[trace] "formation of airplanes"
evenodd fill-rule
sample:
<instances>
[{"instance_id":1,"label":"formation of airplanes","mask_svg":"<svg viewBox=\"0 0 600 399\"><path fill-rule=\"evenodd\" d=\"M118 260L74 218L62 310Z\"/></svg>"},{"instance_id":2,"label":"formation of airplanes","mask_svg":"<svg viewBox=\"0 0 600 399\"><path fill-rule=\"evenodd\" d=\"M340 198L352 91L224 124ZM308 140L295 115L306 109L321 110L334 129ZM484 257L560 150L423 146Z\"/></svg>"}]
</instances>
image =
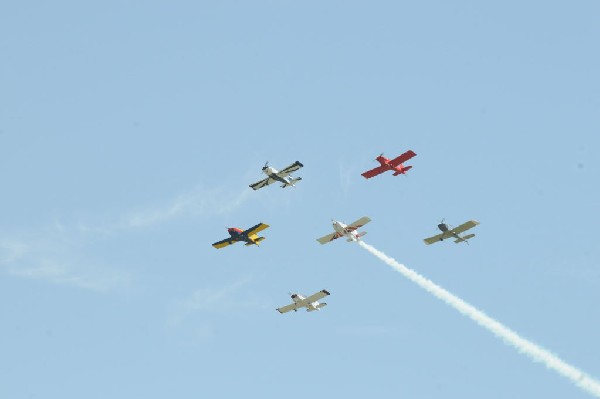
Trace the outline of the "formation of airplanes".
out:
<instances>
[{"instance_id":1,"label":"formation of airplanes","mask_svg":"<svg viewBox=\"0 0 600 399\"><path fill-rule=\"evenodd\" d=\"M248 186L254 190L258 190L276 182L281 184L281 188L295 187L295 183L301 181L302 177L294 177L290 175L304 166L301 162L297 161L279 171L271 166L266 162L261 171L268 177ZM375 159L380 165L361 174L364 178L369 179L388 171L392 171L394 177L405 173L413 167L403 164L417 155L413 150L409 150L391 160L381 154ZM340 221L332 220L333 232L317 239L320 244L326 244L343 236L349 242L358 242L366 233L357 231L372 220L368 217L364 216L348 225ZM258 233L268 228L267 224L261 222L245 230L235 227L226 228L230 236L211 245L216 248L220 249L238 242L245 242L246 246L258 245L266 237L258 236ZM424 239L424 243L428 245L448 239L453 239L455 243L469 242L476 234L460 235L480 223L475 220L470 220L455 227L450 226L442 220L437 226L441 233ZM322 309L328 304L318 301L331 294L324 289L306 297L298 293L290 293L292 303L276 309L281 313L286 313L292 310L296 311L300 308L304 308L309 312Z\"/></svg>"}]
</instances>

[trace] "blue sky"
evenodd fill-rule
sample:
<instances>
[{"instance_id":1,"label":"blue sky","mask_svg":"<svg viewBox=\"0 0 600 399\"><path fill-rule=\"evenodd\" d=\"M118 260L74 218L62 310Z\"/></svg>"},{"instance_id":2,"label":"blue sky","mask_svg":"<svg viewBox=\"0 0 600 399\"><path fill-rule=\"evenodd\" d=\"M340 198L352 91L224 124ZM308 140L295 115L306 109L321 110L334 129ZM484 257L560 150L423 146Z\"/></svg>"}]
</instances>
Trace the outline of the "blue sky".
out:
<instances>
[{"instance_id":1,"label":"blue sky","mask_svg":"<svg viewBox=\"0 0 600 399\"><path fill-rule=\"evenodd\" d=\"M0 216L0 307L3 321L0 345L0 397L12 398L234 397L303 398L311 396L447 398L590 397L567 380L533 362L407 280L361 248L342 241L321 247L314 239L330 232L331 217L348 222L369 215L366 241L596 378L600 378L599 316L600 280L598 244L600 61L596 48L600 36L599 5L591 0L572 4L536 1L496 3L426 1L413 4L388 1L120 2L5 2L0 5L0 177L3 195ZM306 166L296 174L304 179L295 190L270 187L254 192L247 185L261 178L260 168L266 160L279 169L299 159ZM423 245L441 218L455 225L472 218L481 221L471 245ZM390 158L408 149L417 153L408 176L384 175L366 182L360 175L382 151ZM225 227L249 227L261 221L270 225L260 249L237 245L217 251L209 245L227 235ZM322 288L332 292L322 312L279 315L274 309L287 303L289 290L309 294Z\"/></svg>"}]
</instances>

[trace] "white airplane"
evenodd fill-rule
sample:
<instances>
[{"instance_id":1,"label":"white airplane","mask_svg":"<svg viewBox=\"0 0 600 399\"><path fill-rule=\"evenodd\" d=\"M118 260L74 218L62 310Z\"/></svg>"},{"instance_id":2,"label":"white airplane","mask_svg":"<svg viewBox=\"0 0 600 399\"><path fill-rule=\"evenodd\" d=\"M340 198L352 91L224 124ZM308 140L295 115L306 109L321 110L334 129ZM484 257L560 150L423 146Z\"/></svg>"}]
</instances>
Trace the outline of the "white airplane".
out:
<instances>
[{"instance_id":1,"label":"white airplane","mask_svg":"<svg viewBox=\"0 0 600 399\"><path fill-rule=\"evenodd\" d=\"M331 294L326 290L324 289L310 296L306 297L300 294L295 293L291 294L291 298L293 301L293 303L282 307L277 309L276 310L283 314L292 310L296 311L300 308L305 307L307 312L319 310L327 305L326 303L320 303L317 301Z\"/></svg>"},{"instance_id":2,"label":"white airplane","mask_svg":"<svg viewBox=\"0 0 600 399\"><path fill-rule=\"evenodd\" d=\"M295 183L303 179L299 177L295 178L290 175L293 172L303 167L303 164L298 161L296 162L281 170L282 171L278 171L274 168L269 166L267 161L262 169L262 170L268 177L258 182L251 184L250 186L253 190L257 190L268 185L273 183L277 181L282 183L282 188L286 187L291 186L295 187Z\"/></svg>"},{"instance_id":3,"label":"white airplane","mask_svg":"<svg viewBox=\"0 0 600 399\"><path fill-rule=\"evenodd\" d=\"M368 233L364 232L359 233L357 230L372 220L367 217L363 217L348 225L338 221L332 220L333 227L335 232L325 236L317 239L321 244L325 244L331 241L344 236L347 237L347 242L357 241L363 236Z\"/></svg>"}]
</instances>

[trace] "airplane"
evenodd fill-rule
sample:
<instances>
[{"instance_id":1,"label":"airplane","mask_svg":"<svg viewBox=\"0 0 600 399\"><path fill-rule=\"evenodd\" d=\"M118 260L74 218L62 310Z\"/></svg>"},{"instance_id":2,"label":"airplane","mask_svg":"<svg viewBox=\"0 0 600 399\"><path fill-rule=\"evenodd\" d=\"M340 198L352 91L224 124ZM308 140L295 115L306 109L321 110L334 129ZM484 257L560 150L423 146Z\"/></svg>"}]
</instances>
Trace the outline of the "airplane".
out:
<instances>
[{"instance_id":1,"label":"airplane","mask_svg":"<svg viewBox=\"0 0 600 399\"><path fill-rule=\"evenodd\" d=\"M411 166L404 166L403 163L417 155L411 149L396 158L392 160L385 158L382 153L376 159L380 164L380 166L365 172L361 175L367 179L368 179L390 170L394 172L393 176L397 176L400 174L407 174L405 173L413 167Z\"/></svg>"},{"instance_id":2,"label":"airplane","mask_svg":"<svg viewBox=\"0 0 600 399\"><path fill-rule=\"evenodd\" d=\"M460 234L474 227L480 223L475 220L471 220L464 223L460 225L455 228L452 228L445 224L443 219L438 225L438 229L443 233L424 239L425 244L429 245L439 241L442 241L447 238L455 238L455 243L466 242L468 245L468 240L476 235L474 234L469 234L464 236L460 236Z\"/></svg>"},{"instance_id":3,"label":"airplane","mask_svg":"<svg viewBox=\"0 0 600 399\"><path fill-rule=\"evenodd\" d=\"M278 171L274 168L269 166L267 161L262 169L262 170L268 177L258 182L249 185L253 190L257 190L268 185L273 183L277 181L283 184L280 186L283 188L290 186L295 187L295 183L303 179L299 177L295 178L290 175L293 172L303 167L303 164L298 161L296 162L281 170L282 171Z\"/></svg>"},{"instance_id":4,"label":"airplane","mask_svg":"<svg viewBox=\"0 0 600 399\"><path fill-rule=\"evenodd\" d=\"M294 303L275 309L282 314L294 310L295 312L300 308L305 307L307 312L311 312L317 310L319 310L328 305L325 303L320 303L317 301L331 294L326 290L324 289L310 296L306 297L300 294L295 293L291 293L291 298Z\"/></svg>"},{"instance_id":5,"label":"airplane","mask_svg":"<svg viewBox=\"0 0 600 399\"><path fill-rule=\"evenodd\" d=\"M343 236L347 237L348 242L354 241L358 241L361 237L368 233L364 232L358 234L357 230L372 220L367 217L363 217L348 225L338 221L332 220L333 227L335 232L325 236L317 239L321 244L325 244Z\"/></svg>"},{"instance_id":6,"label":"airplane","mask_svg":"<svg viewBox=\"0 0 600 399\"><path fill-rule=\"evenodd\" d=\"M222 248L229 245L233 244L239 241L244 241L246 246L255 245L259 246L259 242L265 239L265 237L260 237L255 233L257 233L269 227L269 225L262 223L260 223L244 231L238 228L233 227L227 228L230 235L230 237L220 241L213 243L212 246L218 249Z\"/></svg>"}]
</instances>

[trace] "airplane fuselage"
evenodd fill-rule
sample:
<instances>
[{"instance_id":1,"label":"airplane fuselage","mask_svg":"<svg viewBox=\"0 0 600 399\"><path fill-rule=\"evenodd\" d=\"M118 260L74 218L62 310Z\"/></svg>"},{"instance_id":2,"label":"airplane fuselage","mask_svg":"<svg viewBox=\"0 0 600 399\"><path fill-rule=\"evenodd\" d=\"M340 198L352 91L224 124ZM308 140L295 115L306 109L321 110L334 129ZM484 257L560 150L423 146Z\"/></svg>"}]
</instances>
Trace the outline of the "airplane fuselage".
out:
<instances>
[{"instance_id":1,"label":"airplane fuselage","mask_svg":"<svg viewBox=\"0 0 600 399\"><path fill-rule=\"evenodd\" d=\"M412 167L404 167L403 163L396 166L394 166L389 163L392 161L382 156L380 156L375 159L380 163L380 165L387 168L392 171L394 171L394 176L396 176L400 174L405 174L407 170L408 170Z\"/></svg>"},{"instance_id":2,"label":"airplane fuselage","mask_svg":"<svg viewBox=\"0 0 600 399\"><path fill-rule=\"evenodd\" d=\"M320 302L316 301L311 303L303 304L307 309L307 311L318 310L320 310L319 303ZM293 293L290 298L296 303L301 303L307 298L302 295ZM294 310L297 311L297 309Z\"/></svg>"},{"instance_id":3,"label":"airplane fuselage","mask_svg":"<svg viewBox=\"0 0 600 399\"><path fill-rule=\"evenodd\" d=\"M437 225L440 231L441 230L443 234L441 241L443 241L446 237L446 233L448 233L448 237L452 236L453 237L457 239L457 240L464 241L462 237L455 233L450 231L449 227L445 223L441 223Z\"/></svg>"},{"instance_id":4,"label":"airplane fuselage","mask_svg":"<svg viewBox=\"0 0 600 399\"><path fill-rule=\"evenodd\" d=\"M238 228L232 227L227 229L229 234L230 234L232 241L244 241L250 244L256 244L256 242L246 234L245 234L243 230L242 230Z\"/></svg>"},{"instance_id":5,"label":"airplane fuselage","mask_svg":"<svg viewBox=\"0 0 600 399\"><path fill-rule=\"evenodd\" d=\"M263 168L263 173L264 173L269 177L284 184L284 188L286 186L293 186L293 184L291 175L286 176L288 177L283 178L278 175L278 170L269 166Z\"/></svg>"},{"instance_id":6,"label":"airplane fuselage","mask_svg":"<svg viewBox=\"0 0 600 399\"><path fill-rule=\"evenodd\" d=\"M358 241L359 237L359 236L356 230L352 231L347 230L347 225L341 222L337 221L333 221L333 227L336 232L346 237L350 240L354 241Z\"/></svg>"}]
</instances>

